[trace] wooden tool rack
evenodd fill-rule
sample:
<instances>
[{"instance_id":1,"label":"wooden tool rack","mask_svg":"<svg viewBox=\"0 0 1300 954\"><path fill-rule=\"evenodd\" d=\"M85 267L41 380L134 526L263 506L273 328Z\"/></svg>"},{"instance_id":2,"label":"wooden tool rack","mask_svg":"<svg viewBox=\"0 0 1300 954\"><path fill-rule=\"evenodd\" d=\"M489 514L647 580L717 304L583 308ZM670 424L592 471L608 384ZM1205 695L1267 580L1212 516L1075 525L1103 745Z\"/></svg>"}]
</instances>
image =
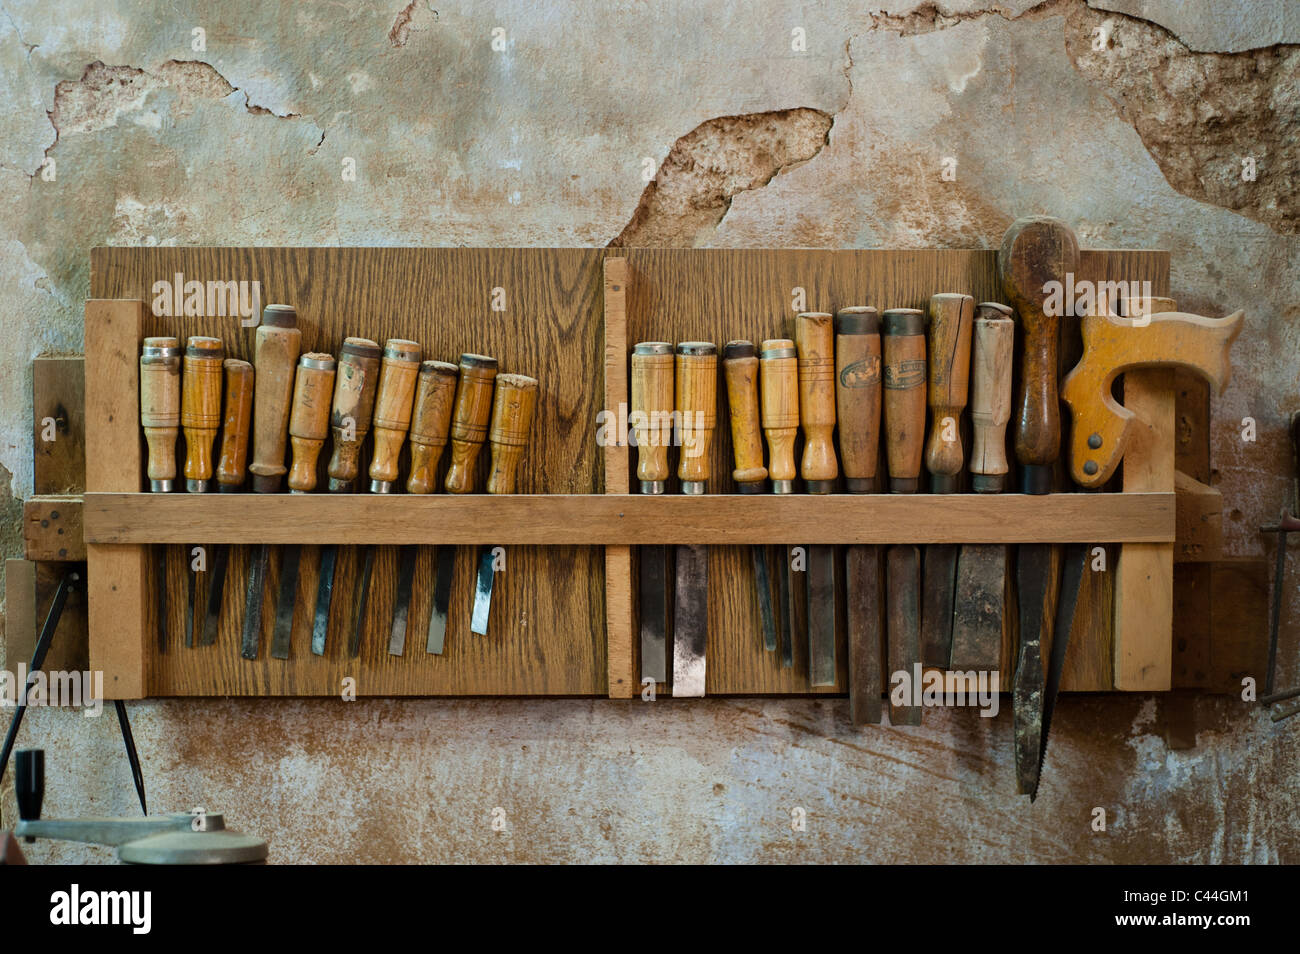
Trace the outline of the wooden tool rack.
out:
<instances>
[{"instance_id":1,"label":"wooden tool rack","mask_svg":"<svg viewBox=\"0 0 1300 954\"><path fill-rule=\"evenodd\" d=\"M745 543L1084 542L1106 548L1107 571L1086 575L1064 680L1066 690L1158 690L1170 688L1175 517L1172 383L1164 371L1128 375L1124 402L1148 425L1129 451L1119 492L1047 496L742 496L735 493L725 413L720 409L709 497L629 495L635 452L623 444L597 444L597 413L627 408L629 350L635 341L782 337L797 310L832 310L852 304L920 308L934 292L964 292L981 300L1000 300L994 251L302 248L99 248L92 253L91 299L86 306L86 490L84 507L91 667L104 670L108 697L216 695L336 696L351 685L359 695L530 695L631 697L640 693L635 599L636 543L710 544L709 695L846 693L843 619L838 626L837 684L810 691L803 645L791 670L762 648ZM299 311L303 350L336 352L346 335L417 340L428 357L454 360L463 350L495 355L504 369L540 379L537 416L516 495L148 495L138 400L138 357L144 336L212 335L224 339L227 356L251 359L253 331L234 317L154 315L156 281L260 282L263 302L291 302ZM305 543L290 659L240 659L238 633L249 548L256 543ZM220 635L211 647L182 646L183 567L176 560L168 573L169 644L157 645L153 561L166 544L234 544ZM360 658L348 657L343 632L333 624L325 657L308 652L320 544L380 544ZM403 657L388 656L384 631L396 589L396 547L422 543L410 614L416 628L428 617L433 546L460 546L444 656L430 656L412 639ZM1084 250L1077 279L1149 282L1152 295L1168 295L1169 256L1166 252ZM490 636L468 632L475 544L505 545L508 567L498 578ZM1077 325L1066 324L1063 364L1079 356ZM353 565L341 554L336 589L347 592ZM1014 633L1004 633L1004 672L1010 671ZM267 593L277 592L274 561ZM264 648L271 624L264 608Z\"/></svg>"}]
</instances>

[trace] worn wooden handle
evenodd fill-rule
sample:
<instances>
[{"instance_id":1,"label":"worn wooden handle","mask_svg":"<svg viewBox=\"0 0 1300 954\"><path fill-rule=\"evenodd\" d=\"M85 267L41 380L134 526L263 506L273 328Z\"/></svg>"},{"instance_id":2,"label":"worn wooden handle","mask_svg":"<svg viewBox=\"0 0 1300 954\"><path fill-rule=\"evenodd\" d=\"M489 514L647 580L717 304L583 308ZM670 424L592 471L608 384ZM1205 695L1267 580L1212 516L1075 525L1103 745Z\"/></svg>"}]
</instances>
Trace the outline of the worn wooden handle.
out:
<instances>
[{"instance_id":1,"label":"worn wooden handle","mask_svg":"<svg viewBox=\"0 0 1300 954\"><path fill-rule=\"evenodd\" d=\"M631 359L631 409L637 448L637 474L643 493L663 493L665 483L671 474L669 462L669 448L672 438L672 417L674 409L674 356L672 344L665 342L642 342L635 345Z\"/></svg>"},{"instance_id":2,"label":"worn wooden handle","mask_svg":"<svg viewBox=\"0 0 1300 954\"><path fill-rule=\"evenodd\" d=\"M458 371L456 365L446 362L429 360L422 363L420 367L410 433L411 447L411 467L406 486L408 494L425 494L433 492L436 484L436 472L448 438L457 385Z\"/></svg>"},{"instance_id":3,"label":"worn wooden handle","mask_svg":"<svg viewBox=\"0 0 1300 954\"><path fill-rule=\"evenodd\" d=\"M982 493L996 493L1005 489L1005 475L1010 471L1006 455L1006 429L1011 413L1011 389L1014 352L1014 325L1011 308L997 303L986 302L979 305L974 323L971 396L971 413L973 425L973 440L970 467L973 490Z\"/></svg>"},{"instance_id":4,"label":"worn wooden handle","mask_svg":"<svg viewBox=\"0 0 1300 954\"><path fill-rule=\"evenodd\" d=\"M489 494L511 494L515 492L517 470L529 440L538 394L538 381L534 378L517 374L498 374L496 379L489 439L491 446L491 465L487 488Z\"/></svg>"},{"instance_id":5,"label":"worn wooden handle","mask_svg":"<svg viewBox=\"0 0 1300 954\"><path fill-rule=\"evenodd\" d=\"M682 428L678 474L684 493L703 494L711 474L711 445L716 416L717 355L715 345L705 342L683 342L676 347L675 380L676 405Z\"/></svg>"},{"instance_id":6,"label":"worn wooden handle","mask_svg":"<svg viewBox=\"0 0 1300 954\"><path fill-rule=\"evenodd\" d=\"M924 447L926 400L926 345L923 313L916 309L892 309L884 312L882 341L883 363L883 407L886 451L891 493L911 493L917 491Z\"/></svg>"},{"instance_id":7,"label":"worn wooden handle","mask_svg":"<svg viewBox=\"0 0 1300 954\"><path fill-rule=\"evenodd\" d=\"M145 339L140 360L140 394L141 420L148 447L147 473L153 490L159 492L170 490L176 475L175 446L180 424L182 349L176 337L152 337Z\"/></svg>"},{"instance_id":8,"label":"worn wooden handle","mask_svg":"<svg viewBox=\"0 0 1300 954\"><path fill-rule=\"evenodd\" d=\"M836 404L840 455L847 488L851 493L869 493L878 491L876 478L879 454L882 396L882 374L880 320L876 308L856 306L839 310L836 316Z\"/></svg>"},{"instance_id":9,"label":"worn wooden handle","mask_svg":"<svg viewBox=\"0 0 1300 954\"><path fill-rule=\"evenodd\" d=\"M789 339L768 339L761 344L760 368L762 424L768 444L769 456L769 475L772 479L774 492L789 493L798 474L794 456L794 450L799 422L799 402L797 353L794 342Z\"/></svg>"},{"instance_id":10,"label":"worn wooden handle","mask_svg":"<svg viewBox=\"0 0 1300 954\"><path fill-rule=\"evenodd\" d=\"M729 342L723 348L724 374L728 397L729 417L735 463L732 475L743 493L762 490L768 474L764 461L758 397L759 360L753 342L740 340Z\"/></svg>"},{"instance_id":11,"label":"worn wooden handle","mask_svg":"<svg viewBox=\"0 0 1300 954\"><path fill-rule=\"evenodd\" d=\"M971 296L962 294L936 294L929 301L928 383L927 388L931 419L930 432L925 458L926 468L931 473L932 490L937 493L956 493L965 459L960 432L961 416L967 404L974 300Z\"/></svg>"},{"instance_id":12,"label":"worn wooden handle","mask_svg":"<svg viewBox=\"0 0 1300 954\"><path fill-rule=\"evenodd\" d=\"M297 312L289 305L268 305L264 310L262 320L255 337L254 361L256 384L254 399L253 456L249 469L254 474L253 487L255 492L270 493L278 491L281 479L286 472L285 459L288 422L295 368L300 351L301 331L297 327Z\"/></svg>"},{"instance_id":13,"label":"worn wooden handle","mask_svg":"<svg viewBox=\"0 0 1300 954\"><path fill-rule=\"evenodd\" d=\"M410 424L416 383L421 359L420 346L415 342L402 339L391 339L386 342L381 364L372 425L374 440L374 449L369 472L372 492L387 492L398 477L399 457Z\"/></svg>"},{"instance_id":14,"label":"worn wooden handle","mask_svg":"<svg viewBox=\"0 0 1300 954\"><path fill-rule=\"evenodd\" d=\"M184 472L187 482L205 483L212 478L214 470L213 447L221 421L222 370L224 351L221 339L195 336L188 339L183 362L181 420L186 442L186 454Z\"/></svg>"},{"instance_id":15,"label":"worn wooden handle","mask_svg":"<svg viewBox=\"0 0 1300 954\"><path fill-rule=\"evenodd\" d=\"M498 370L496 358L473 354L462 354L459 364L459 376L451 428L451 460L445 480L445 489L450 493L469 493L473 488L474 465L486 436L492 410L494 381Z\"/></svg>"},{"instance_id":16,"label":"worn wooden handle","mask_svg":"<svg viewBox=\"0 0 1300 954\"><path fill-rule=\"evenodd\" d=\"M220 490L233 491L241 489L246 477L248 448L254 391L254 369L248 362L236 359L226 359L223 364L224 372L224 407L221 449L216 471L216 479Z\"/></svg>"},{"instance_id":17,"label":"worn wooden handle","mask_svg":"<svg viewBox=\"0 0 1300 954\"><path fill-rule=\"evenodd\" d=\"M382 352L378 344L370 339L348 337L340 350L336 370L335 385L330 419L333 437L333 449L327 472L332 493L350 490L360 470L360 449L370 429L378 383L378 375Z\"/></svg>"},{"instance_id":18,"label":"worn wooden handle","mask_svg":"<svg viewBox=\"0 0 1300 954\"><path fill-rule=\"evenodd\" d=\"M316 487L317 460L329 431L330 402L335 378L335 360L331 355L323 353L308 353L300 357L295 382L289 429L292 451L292 462L288 478L288 484L292 492L305 493Z\"/></svg>"},{"instance_id":19,"label":"worn wooden handle","mask_svg":"<svg viewBox=\"0 0 1300 954\"><path fill-rule=\"evenodd\" d=\"M804 437L804 446L800 469L809 493L826 493L832 491L838 468L833 441L835 422L834 317L827 313L805 313L797 316L795 341L798 354L799 411Z\"/></svg>"}]
</instances>

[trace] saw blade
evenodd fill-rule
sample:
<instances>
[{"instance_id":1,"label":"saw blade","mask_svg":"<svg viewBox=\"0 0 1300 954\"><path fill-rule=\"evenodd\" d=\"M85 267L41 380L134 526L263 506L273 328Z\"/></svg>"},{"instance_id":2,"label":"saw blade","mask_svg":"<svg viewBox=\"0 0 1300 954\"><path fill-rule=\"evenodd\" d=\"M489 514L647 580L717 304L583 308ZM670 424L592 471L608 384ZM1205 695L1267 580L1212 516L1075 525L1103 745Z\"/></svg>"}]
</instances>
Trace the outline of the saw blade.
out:
<instances>
[{"instance_id":1,"label":"saw blade","mask_svg":"<svg viewBox=\"0 0 1300 954\"><path fill-rule=\"evenodd\" d=\"M1018 790L1022 794L1030 794L1036 786L1042 736L1043 701L1045 689L1045 677L1041 646L1045 632L1050 637L1050 601L1056 587L1059 552L1054 544L1030 543L1019 546L1016 573L1019 608L1019 645L1013 685L1013 719Z\"/></svg>"},{"instance_id":2,"label":"saw blade","mask_svg":"<svg viewBox=\"0 0 1300 954\"><path fill-rule=\"evenodd\" d=\"M1030 793L1031 802L1036 796L1050 736L1051 722L1064 668L1071 631L1076 613L1084 570L1088 557L1088 545L1072 543L1065 546L1059 601L1056 609L1049 666L1047 671L1043 702L1042 737L1039 747L1038 771L1035 775Z\"/></svg>"}]
</instances>

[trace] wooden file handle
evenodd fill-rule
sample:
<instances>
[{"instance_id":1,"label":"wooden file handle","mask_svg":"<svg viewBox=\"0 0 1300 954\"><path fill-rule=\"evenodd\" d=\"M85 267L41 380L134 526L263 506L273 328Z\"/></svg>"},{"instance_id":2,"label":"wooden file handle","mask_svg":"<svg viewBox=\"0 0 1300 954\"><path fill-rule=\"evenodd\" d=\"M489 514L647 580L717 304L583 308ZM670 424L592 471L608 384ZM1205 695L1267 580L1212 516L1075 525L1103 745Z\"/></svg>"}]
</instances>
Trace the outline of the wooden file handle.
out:
<instances>
[{"instance_id":1,"label":"wooden file handle","mask_svg":"<svg viewBox=\"0 0 1300 954\"><path fill-rule=\"evenodd\" d=\"M266 307L255 337L254 363L256 384L254 397L253 460L248 469L253 473L253 490L260 493L278 492L282 476L286 473L285 456L289 415L295 368L300 351L301 333L297 326L296 310L290 305L273 304Z\"/></svg>"},{"instance_id":2,"label":"wooden file handle","mask_svg":"<svg viewBox=\"0 0 1300 954\"><path fill-rule=\"evenodd\" d=\"M140 360L140 395L141 419L148 446L148 475L152 492L171 492L176 475L175 444L179 432L181 393L180 389L182 349L176 337L152 337L145 339Z\"/></svg>"},{"instance_id":3,"label":"wooden file handle","mask_svg":"<svg viewBox=\"0 0 1300 954\"><path fill-rule=\"evenodd\" d=\"M967 403L970 366L970 354L974 299L965 294L936 294L929 300L928 396L931 418L930 433L925 459L926 467L931 475L931 490L935 493L956 493L965 461L960 432L961 416Z\"/></svg>"},{"instance_id":4,"label":"wooden file handle","mask_svg":"<svg viewBox=\"0 0 1300 954\"><path fill-rule=\"evenodd\" d=\"M369 338L348 337L340 350L336 370L335 385L330 419L333 437L333 449L328 469L330 491L335 493L351 490L360 470L360 449L370 429L378 383L378 374L382 352L380 346Z\"/></svg>"},{"instance_id":5,"label":"wooden file handle","mask_svg":"<svg viewBox=\"0 0 1300 954\"><path fill-rule=\"evenodd\" d=\"M1060 453L1060 426L1057 381L1057 343L1062 315L1047 315L1048 282L1067 283L1067 275L1078 270L1079 253L1076 236L1066 223L1052 217L1030 217L1016 220L1006 232L997 258L1004 293L1019 316L1022 332L1021 383L1015 435L1015 454L1023 469L1022 492L1040 494L1051 492L1052 468Z\"/></svg>"},{"instance_id":6,"label":"wooden file handle","mask_svg":"<svg viewBox=\"0 0 1300 954\"><path fill-rule=\"evenodd\" d=\"M402 339L389 339L386 343L382 358L373 418L374 448L369 473L372 493L390 493L398 476L399 457L410 423L416 384L421 360L420 346L415 342Z\"/></svg>"},{"instance_id":7,"label":"wooden file handle","mask_svg":"<svg viewBox=\"0 0 1300 954\"><path fill-rule=\"evenodd\" d=\"M732 437L735 465L732 475L742 493L754 493L763 491L768 472L763 465L764 461L758 402L758 380L759 360L753 343L745 340L727 342L723 350L723 363L728 397L730 428Z\"/></svg>"},{"instance_id":8,"label":"wooden file handle","mask_svg":"<svg viewBox=\"0 0 1300 954\"><path fill-rule=\"evenodd\" d=\"M224 408L221 449L216 471L216 478L220 492L238 492L242 487L246 478L248 448L254 391L254 369L248 362L236 359L226 359L223 364L225 374L224 389Z\"/></svg>"},{"instance_id":9,"label":"wooden file handle","mask_svg":"<svg viewBox=\"0 0 1300 954\"><path fill-rule=\"evenodd\" d=\"M491 447L491 466L487 487L489 494L511 494L515 492L517 469L529 440L538 394L538 381L534 378L518 374L498 374L495 379L494 401L489 436Z\"/></svg>"},{"instance_id":10,"label":"wooden file handle","mask_svg":"<svg viewBox=\"0 0 1300 954\"><path fill-rule=\"evenodd\" d=\"M457 388L451 430L452 445L450 466L445 480L445 489L450 493L467 493L473 490L474 465L487 433L493 403L493 386L499 365L495 358L474 354L462 354L459 364L460 377Z\"/></svg>"},{"instance_id":11,"label":"wooden file handle","mask_svg":"<svg viewBox=\"0 0 1300 954\"><path fill-rule=\"evenodd\" d=\"M336 373L335 359L331 355L323 353L308 353L299 358L291 410L289 431L292 448L292 463L288 479L291 492L305 494L316 487L317 459L329 431L330 402Z\"/></svg>"},{"instance_id":12,"label":"wooden file handle","mask_svg":"<svg viewBox=\"0 0 1300 954\"><path fill-rule=\"evenodd\" d=\"M672 438L671 420L674 409L674 349L670 342L642 342L635 345L631 359L631 408L638 451L637 475L642 493L661 494L665 492L665 484L671 473L669 462L669 446Z\"/></svg>"},{"instance_id":13,"label":"wooden file handle","mask_svg":"<svg viewBox=\"0 0 1300 954\"><path fill-rule=\"evenodd\" d=\"M221 339L195 336L188 339L183 362L181 420L186 442L186 456L184 470L188 489L192 492L206 492L214 471L213 446L221 421L222 370L224 351Z\"/></svg>"},{"instance_id":14,"label":"wooden file handle","mask_svg":"<svg viewBox=\"0 0 1300 954\"><path fill-rule=\"evenodd\" d=\"M682 429L678 473L684 494L704 494L711 475L711 444L716 418L717 351L712 343L694 341L679 343L676 349L675 376L675 395Z\"/></svg>"},{"instance_id":15,"label":"wooden file handle","mask_svg":"<svg viewBox=\"0 0 1300 954\"><path fill-rule=\"evenodd\" d=\"M924 443L926 400L926 350L924 313L916 309L889 309L882 315L883 389L883 407L887 463L892 493L915 493L918 487Z\"/></svg>"},{"instance_id":16,"label":"wooden file handle","mask_svg":"<svg viewBox=\"0 0 1300 954\"><path fill-rule=\"evenodd\" d=\"M827 313L805 313L797 316L795 341L798 355L799 413L804 435L804 446L800 470L809 493L830 493L833 489L838 470L833 441L835 422L835 396L834 317Z\"/></svg>"},{"instance_id":17,"label":"wooden file handle","mask_svg":"<svg viewBox=\"0 0 1300 954\"><path fill-rule=\"evenodd\" d=\"M769 339L762 342L760 354L760 367L762 424L769 448L769 474L773 482L773 493L792 493L795 479L798 475L794 457L794 450L799 422L799 403L797 351L791 339Z\"/></svg>"},{"instance_id":18,"label":"wooden file handle","mask_svg":"<svg viewBox=\"0 0 1300 954\"><path fill-rule=\"evenodd\" d=\"M836 403L840 453L847 490L851 493L873 493L878 491L877 476L881 418L881 346L879 314L874 307L856 306L839 310L836 315Z\"/></svg>"},{"instance_id":19,"label":"wooden file handle","mask_svg":"<svg viewBox=\"0 0 1300 954\"><path fill-rule=\"evenodd\" d=\"M973 425L973 443L971 457L972 489L978 493L999 493L1004 490L1009 466L1006 455L1006 429L1011 413L1011 389L1014 352L1014 326L1011 309L999 303L985 302L978 305L974 323L971 396L971 413Z\"/></svg>"},{"instance_id":20,"label":"wooden file handle","mask_svg":"<svg viewBox=\"0 0 1300 954\"><path fill-rule=\"evenodd\" d=\"M433 492L436 484L436 472L448 437L457 384L458 368L449 362L426 360L420 366L410 434L411 446L411 467L406 487L408 494L427 494Z\"/></svg>"}]
</instances>

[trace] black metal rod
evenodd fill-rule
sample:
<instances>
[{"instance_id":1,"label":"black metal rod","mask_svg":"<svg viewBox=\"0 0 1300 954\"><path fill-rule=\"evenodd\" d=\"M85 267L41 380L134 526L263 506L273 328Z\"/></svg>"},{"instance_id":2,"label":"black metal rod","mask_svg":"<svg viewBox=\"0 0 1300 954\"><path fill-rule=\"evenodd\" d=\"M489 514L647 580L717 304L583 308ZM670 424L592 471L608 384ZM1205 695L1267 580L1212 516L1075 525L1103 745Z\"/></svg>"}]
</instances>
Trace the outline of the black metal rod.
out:
<instances>
[{"instance_id":1,"label":"black metal rod","mask_svg":"<svg viewBox=\"0 0 1300 954\"><path fill-rule=\"evenodd\" d=\"M1277 648L1281 621L1282 605L1282 590L1285 578L1287 532L1283 530L1278 533L1274 580L1268 656L1264 693L1266 697L1273 693L1275 676Z\"/></svg>"},{"instance_id":2,"label":"black metal rod","mask_svg":"<svg viewBox=\"0 0 1300 954\"><path fill-rule=\"evenodd\" d=\"M119 699L114 701L117 714L135 786L139 799L143 815L148 816L142 769L124 701Z\"/></svg>"}]
</instances>

